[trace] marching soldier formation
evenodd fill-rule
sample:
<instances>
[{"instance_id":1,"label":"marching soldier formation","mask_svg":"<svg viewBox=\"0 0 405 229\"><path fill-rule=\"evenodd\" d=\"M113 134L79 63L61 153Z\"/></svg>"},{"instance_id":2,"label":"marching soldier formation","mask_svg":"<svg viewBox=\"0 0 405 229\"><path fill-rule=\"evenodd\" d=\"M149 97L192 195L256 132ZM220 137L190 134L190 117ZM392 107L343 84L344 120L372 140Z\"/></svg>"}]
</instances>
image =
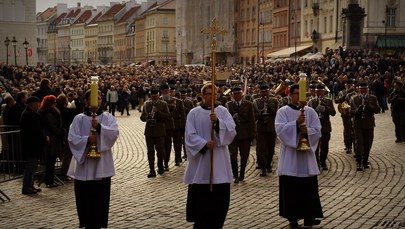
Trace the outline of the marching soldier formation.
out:
<instances>
[{"instance_id":1,"label":"marching soldier formation","mask_svg":"<svg viewBox=\"0 0 405 229\"><path fill-rule=\"evenodd\" d=\"M273 171L273 159L277 136L275 130L275 117L279 108L291 104L291 98L288 94L290 86L298 80L279 81L279 85L275 85L271 82L265 82L256 86L237 85L220 88L217 93L216 102L220 105L224 104L231 115L236 126L236 135L229 148L234 184L245 180L245 172L250 152L250 148L256 144L256 161L252 161L260 171L259 176L265 176ZM376 97L369 92L369 85L365 82L359 81L349 78L342 84L344 89L338 92L334 100L330 99L328 87L319 80L310 80L308 84L307 100L308 106L313 108L318 115L322 128L318 146L315 152L318 165L323 171L334 165L328 165L329 142L331 138L331 117L336 116L335 102L342 119L343 125L344 149L347 154L354 152L355 163L359 172L370 167L369 159L374 135L375 115L381 111ZM186 117L192 109L201 105L201 94L197 93L198 87L192 88L188 87L172 88L166 83L154 87L149 93L150 97L145 103L142 110L141 120L145 122L145 135L148 151L149 170L148 177L155 177L155 151L157 158L157 171L160 175L169 170L169 162L173 144L174 158L174 164L179 167L183 161L187 159L186 148L184 144L184 131L186 127ZM392 117L395 127L396 143L405 142L405 93L402 82L394 82L394 89L386 101L391 104Z\"/></svg>"}]
</instances>

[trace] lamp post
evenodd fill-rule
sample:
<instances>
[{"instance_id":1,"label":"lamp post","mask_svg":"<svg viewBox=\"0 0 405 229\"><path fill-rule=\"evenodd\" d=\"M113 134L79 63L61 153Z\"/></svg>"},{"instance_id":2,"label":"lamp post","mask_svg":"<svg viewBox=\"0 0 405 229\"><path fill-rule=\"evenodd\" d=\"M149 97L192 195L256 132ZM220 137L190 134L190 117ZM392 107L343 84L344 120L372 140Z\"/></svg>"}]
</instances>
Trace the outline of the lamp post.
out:
<instances>
[{"instance_id":1,"label":"lamp post","mask_svg":"<svg viewBox=\"0 0 405 229\"><path fill-rule=\"evenodd\" d=\"M297 31L297 23L295 19L296 19L294 15L293 14L292 19L294 22L294 59L296 63L297 59L297 37L296 39Z\"/></svg>"},{"instance_id":2,"label":"lamp post","mask_svg":"<svg viewBox=\"0 0 405 229\"><path fill-rule=\"evenodd\" d=\"M180 53L180 66L184 65L183 64L182 59L182 39L181 35L182 35L180 31L178 34L178 35L180 39L180 46L181 44Z\"/></svg>"},{"instance_id":3,"label":"lamp post","mask_svg":"<svg viewBox=\"0 0 405 229\"><path fill-rule=\"evenodd\" d=\"M24 43L23 41L23 46L25 50L26 60L26 64L28 67L28 53L27 49L28 51L29 42L27 42L26 37Z\"/></svg>"},{"instance_id":4,"label":"lamp post","mask_svg":"<svg viewBox=\"0 0 405 229\"><path fill-rule=\"evenodd\" d=\"M4 41L4 43L6 47L6 63L8 66L8 46L10 45L10 41L8 37L8 35Z\"/></svg>"},{"instance_id":5,"label":"lamp post","mask_svg":"<svg viewBox=\"0 0 405 229\"><path fill-rule=\"evenodd\" d=\"M262 26L262 53L261 58L262 58L261 62L264 63L264 41L265 43L264 38L264 22L262 21L260 21L260 25Z\"/></svg>"},{"instance_id":6,"label":"lamp post","mask_svg":"<svg viewBox=\"0 0 405 229\"><path fill-rule=\"evenodd\" d=\"M15 64L16 67L17 65L17 55L16 50L17 42L18 42L15 38L15 36L13 36L13 40L11 42L14 49Z\"/></svg>"}]
</instances>

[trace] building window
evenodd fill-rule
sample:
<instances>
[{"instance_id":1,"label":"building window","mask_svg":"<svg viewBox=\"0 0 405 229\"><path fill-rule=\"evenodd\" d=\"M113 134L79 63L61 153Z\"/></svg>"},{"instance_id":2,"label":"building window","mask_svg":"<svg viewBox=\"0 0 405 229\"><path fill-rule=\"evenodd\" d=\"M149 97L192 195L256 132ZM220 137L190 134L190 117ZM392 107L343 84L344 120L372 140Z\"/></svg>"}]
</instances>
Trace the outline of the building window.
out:
<instances>
[{"instance_id":1,"label":"building window","mask_svg":"<svg viewBox=\"0 0 405 229\"><path fill-rule=\"evenodd\" d=\"M330 16L329 19L329 32L331 33L332 32L333 22L333 16Z\"/></svg>"},{"instance_id":2,"label":"building window","mask_svg":"<svg viewBox=\"0 0 405 229\"><path fill-rule=\"evenodd\" d=\"M163 17L163 25L168 25L168 18L167 17Z\"/></svg>"},{"instance_id":3,"label":"building window","mask_svg":"<svg viewBox=\"0 0 405 229\"><path fill-rule=\"evenodd\" d=\"M327 31L327 17L324 17L324 27L323 30L325 34Z\"/></svg>"},{"instance_id":4,"label":"building window","mask_svg":"<svg viewBox=\"0 0 405 229\"><path fill-rule=\"evenodd\" d=\"M394 8L388 8L387 6L386 13L387 18L386 22L387 20L387 25L385 26L390 27L395 27L396 15L396 9Z\"/></svg>"},{"instance_id":5,"label":"building window","mask_svg":"<svg viewBox=\"0 0 405 229\"><path fill-rule=\"evenodd\" d=\"M253 45L257 43L256 42L255 36L256 32L255 29L252 29L252 43Z\"/></svg>"}]
</instances>

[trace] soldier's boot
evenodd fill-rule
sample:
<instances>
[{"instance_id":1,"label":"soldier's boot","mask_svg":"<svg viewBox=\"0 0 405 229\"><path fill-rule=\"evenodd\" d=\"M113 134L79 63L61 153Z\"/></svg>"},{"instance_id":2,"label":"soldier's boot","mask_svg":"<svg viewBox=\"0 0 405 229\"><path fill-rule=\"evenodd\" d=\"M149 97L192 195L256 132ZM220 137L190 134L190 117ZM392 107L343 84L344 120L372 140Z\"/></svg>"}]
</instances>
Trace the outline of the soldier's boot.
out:
<instances>
[{"instance_id":1,"label":"soldier's boot","mask_svg":"<svg viewBox=\"0 0 405 229\"><path fill-rule=\"evenodd\" d=\"M351 143L350 145L346 147L346 153L349 154L353 151L352 150Z\"/></svg>"},{"instance_id":2,"label":"soldier's boot","mask_svg":"<svg viewBox=\"0 0 405 229\"><path fill-rule=\"evenodd\" d=\"M165 171L164 168L163 164L163 160L161 159L159 160L158 158L158 174L162 175Z\"/></svg>"},{"instance_id":3,"label":"soldier's boot","mask_svg":"<svg viewBox=\"0 0 405 229\"><path fill-rule=\"evenodd\" d=\"M260 176L263 176L261 177L266 176L267 176L266 165L266 163L261 163L260 168L261 166L261 171Z\"/></svg>"},{"instance_id":4,"label":"soldier's boot","mask_svg":"<svg viewBox=\"0 0 405 229\"><path fill-rule=\"evenodd\" d=\"M234 183L239 183L238 172L238 167L237 160L231 160L231 165L234 179Z\"/></svg>"},{"instance_id":5,"label":"soldier's boot","mask_svg":"<svg viewBox=\"0 0 405 229\"><path fill-rule=\"evenodd\" d=\"M155 173L154 163L149 163L150 172L149 173L147 176L148 178L155 177L156 177L156 171Z\"/></svg>"},{"instance_id":6,"label":"soldier's boot","mask_svg":"<svg viewBox=\"0 0 405 229\"><path fill-rule=\"evenodd\" d=\"M369 167L368 156L364 156L363 159L362 164L363 162L363 167L364 169L368 169Z\"/></svg>"},{"instance_id":7,"label":"soldier's boot","mask_svg":"<svg viewBox=\"0 0 405 229\"><path fill-rule=\"evenodd\" d=\"M270 160L268 163L267 161L266 170L267 168L267 173L272 173L272 163Z\"/></svg>"},{"instance_id":8,"label":"soldier's boot","mask_svg":"<svg viewBox=\"0 0 405 229\"><path fill-rule=\"evenodd\" d=\"M360 155L357 155L356 159L357 163L357 167L356 171L363 171L363 166L362 162L361 157Z\"/></svg>"},{"instance_id":9,"label":"soldier's boot","mask_svg":"<svg viewBox=\"0 0 405 229\"><path fill-rule=\"evenodd\" d=\"M239 181L243 181L245 177L245 175L246 163L242 164L241 162L241 167L240 172Z\"/></svg>"}]
</instances>

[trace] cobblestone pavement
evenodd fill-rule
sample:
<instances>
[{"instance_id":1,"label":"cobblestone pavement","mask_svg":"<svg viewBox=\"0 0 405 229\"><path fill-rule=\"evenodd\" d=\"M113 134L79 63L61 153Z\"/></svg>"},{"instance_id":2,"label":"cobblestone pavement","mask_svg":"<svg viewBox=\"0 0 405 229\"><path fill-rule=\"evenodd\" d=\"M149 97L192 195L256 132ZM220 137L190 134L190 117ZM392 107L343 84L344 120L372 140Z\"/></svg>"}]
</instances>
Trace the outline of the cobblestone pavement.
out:
<instances>
[{"instance_id":1,"label":"cobblestone pavement","mask_svg":"<svg viewBox=\"0 0 405 229\"><path fill-rule=\"evenodd\" d=\"M342 122L339 115L332 118L333 128L329 157L327 162L329 170L323 171L319 177L320 194L325 218L317 228L398 228L405 226L405 156L405 144L394 143L395 138L390 112L376 115L375 138L370 158L371 168L357 173L353 154L346 154L343 149ZM145 125L139 119L140 113L133 109L130 116L116 116L120 127L120 136L114 148L116 171L116 175L112 181L112 189L109 228L151 228L155 229L184 228L192 228L192 224L185 222L185 209L187 186L182 182L185 166L185 162L178 168L171 163L169 172L155 178L147 178L148 168L143 130ZM72 183L50 189L42 187L44 191L33 197L21 195L21 179L0 184L0 189L11 197L11 202L0 203L0 229L17 228L39 228L43 229L64 228L77 228L78 224ZM231 204L224 228L232 229L257 228L288 228L288 222L278 215L278 177L274 172L266 177L259 177L259 171L255 169L255 147L252 147L245 181L238 184L232 184L231 193ZM276 168L278 152L273 164Z\"/></svg>"}]
</instances>

